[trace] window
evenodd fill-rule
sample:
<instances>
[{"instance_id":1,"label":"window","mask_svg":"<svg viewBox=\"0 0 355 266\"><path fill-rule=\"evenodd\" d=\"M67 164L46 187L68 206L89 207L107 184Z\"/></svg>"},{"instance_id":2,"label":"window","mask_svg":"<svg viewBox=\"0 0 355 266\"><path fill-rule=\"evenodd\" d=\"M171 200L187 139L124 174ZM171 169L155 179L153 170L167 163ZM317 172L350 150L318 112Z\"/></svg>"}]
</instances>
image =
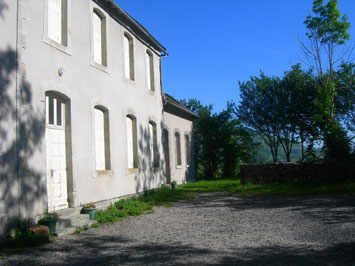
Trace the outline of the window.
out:
<instances>
[{"instance_id":1,"label":"window","mask_svg":"<svg viewBox=\"0 0 355 266\"><path fill-rule=\"evenodd\" d=\"M108 115L108 111L102 107L96 106L94 109L94 113L95 135L95 168L97 171L110 170L110 155L109 134Z\"/></svg>"},{"instance_id":2,"label":"window","mask_svg":"<svg viewBox=\"0 0 355 266\"><path fill-rule=\"evenodd\" d=\"M51 96L46 96L46 106L47 124L53 126L60 127L64 127L65 110L65 106L64 102L59 99Z\"/></svg>"},{"instance_id":3,"label":"window","mask_svg":"<svg viewBox=\"0 0 355 266\"><path fill-rule=\"evenodd\" d=\"M176 152L175 150L176 156L176 164L177 166L181 166L182 165L181 154L181 148L180 135L177 131L175 134L175 148Z\"/></svg>"},{"instance_id":4,"label":"window","mask_svg":"<svg viewBox=\"0 0 355 266\"><path fill-rule=\"evenodd\" d=\"M49 38L54 41L65 46L67 46L67 22L68 6L67 1L69 0L48 0L48 38Z\"/></svg>"},{"instance_id":5,"label":"window","mask_svg":"<svg viewBox=\"0 0 355 266\"><path fill-rule=\"evenodd\" d=\"M153 121L149 122L149 140L150 156L152 164L153 167L157 165L158 163L158 157L157 138L156 125Z\"/></svg>"},{"instance_id":6,"label":"window","mask_svg":"<svg viewBox=\"0 0 355 266\"><path fill-rule=\"evenodd\" d=\"M154 68L153 55L148 49L146 52L146 69L147 85L149 90L153 91L155 90L154 85Z\"/></svg>"},{"instance_id":7,"label":"window","mask_svg":"<svg viewBox=\"0 0 355 266\"><path fill-rule=\"evenodd\" d=\"M104 15L99 10L95 9L94 8L93 17L93 48L94 62L101 65L106 66L107 66L106 42L106 19Z\"/></svg>"},{"instance_id":8,"label":"window","mask_svg":"<svg viewBox=\"0 0 355 266\"><path fill-rule=\"evenodd\" d=\"M124 36L124 58L125 72L125 76L127 79L134 80L134 59L133 42L133 38L127 33L125 33Z\"/></svg>"},{"instance_id":9,"label":"window","mask_svg":"<svg viewBox=\"0 0 355 266\"><path fill-rule=\"evenodd\" d=\"M189 166L190 164L190 158L191 146L190 139L189 135L185 135L185 144L186 160L186 165Z\"/></svg>"},{"instance_id":10,"label":"window","mask_svg":"<svg viewBox=\"0 0 355 266\"><path fill-rule=\"evenodd\" d=\"M138 168L138 162L137 141L136 118L130 115L126 117L127 129L127 147L128 167L129 169Z\"/></svg>"}]
</instances>

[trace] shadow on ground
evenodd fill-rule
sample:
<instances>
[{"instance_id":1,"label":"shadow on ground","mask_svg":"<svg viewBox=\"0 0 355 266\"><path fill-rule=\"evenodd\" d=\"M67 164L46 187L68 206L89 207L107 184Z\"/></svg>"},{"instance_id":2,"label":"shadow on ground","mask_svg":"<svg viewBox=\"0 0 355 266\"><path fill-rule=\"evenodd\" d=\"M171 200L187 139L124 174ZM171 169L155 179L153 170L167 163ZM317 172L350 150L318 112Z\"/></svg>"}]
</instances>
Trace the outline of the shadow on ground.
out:
<instances>
[{"instance_id":1,"label":"shadow on ground","mask_svg":"<svg viewBox=\"0 0 355 266\"><path fill-rule=\"evenodd\" d=\"M202 193L200 197L188 202L179 202L178 205L187 208L207 208L226 207L233 211L239 211L251 209L264 209L285 208L291 212L302 212L305 217L317 219L321 220L325 224L355 223L355 196L331 196L295 197L261 197L263 196L233 197L231 193L222 192L220 193Z\"/></svg>"},{"instance_id":2,"label":"shadow on ground","mask_svg":"<svg viewBox=\"0 0 355 266\"><path fill-rule=\"evenodd\" d=\"M26 260L26 265L124 265L128 264L133 265L189 265L193 264L204 265L285 265L322 265L326 266L335 265L354 265L355 257L355 242L347 243L341 243L330 247L317 250L308 246L300 247L287 247L275 246L255 248L249 247L226 251L221 251L211 250L207 248L201 249L181 244L163 244L149 243L137 244L131 243L131 240L119 237L90 235L79 235L81 236L62 245L58 246L52 244L32 251L31 257L35 260L27 260L25 256L17 256L16 259L8 261L9 265L23 265Z\"/></svg>"}]
</instances>

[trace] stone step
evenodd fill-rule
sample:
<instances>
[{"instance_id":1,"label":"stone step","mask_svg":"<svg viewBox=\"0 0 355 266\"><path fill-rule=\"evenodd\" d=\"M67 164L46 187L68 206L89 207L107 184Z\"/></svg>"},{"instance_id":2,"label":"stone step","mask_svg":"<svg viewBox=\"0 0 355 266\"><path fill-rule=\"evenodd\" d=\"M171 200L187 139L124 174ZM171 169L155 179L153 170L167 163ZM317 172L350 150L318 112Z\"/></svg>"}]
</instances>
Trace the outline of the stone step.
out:
<instances>
[{"instance_id":1,"label":"stone step","mask_svg":"<svg viewBox=\"0 0 355 266\"><path fill-rule=\"evenodd\" d=\"M93 220L90 220L88 214L80 214L80 208L68 208L68 209L57 211L58 215L58 217L56 229L56 234L57 236L61 236L74 233L78 227L83 227L86 225L90 226L91 225L97 221Z\"/></svg>"}]
</instances>

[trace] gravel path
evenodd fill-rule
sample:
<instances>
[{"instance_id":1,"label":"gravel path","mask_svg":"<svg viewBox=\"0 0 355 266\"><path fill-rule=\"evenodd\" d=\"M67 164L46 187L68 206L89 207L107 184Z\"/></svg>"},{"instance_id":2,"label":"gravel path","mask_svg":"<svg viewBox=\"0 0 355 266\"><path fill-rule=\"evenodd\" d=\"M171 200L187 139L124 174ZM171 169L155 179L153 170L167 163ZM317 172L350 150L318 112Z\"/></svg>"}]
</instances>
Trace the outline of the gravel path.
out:
<instances>
[{"instance_id":1,"label":"gravel path","mask_svg":"<svg viewBox=\"0 0 355 266\"><path fill-rule=\"evenodd\" d=\"M60 238L54 242L43 247L25 250L20 253L0 259L0 264L9 265L154 265L310 265L355 265L355 197L274 197L238 197L223 193L207 193L194 200L176 203L170 208L162 207L156 208L155 213L136 217L131 217L119 223L103 226L78 235L71 235Z\"/></svg>"}]
</instances>

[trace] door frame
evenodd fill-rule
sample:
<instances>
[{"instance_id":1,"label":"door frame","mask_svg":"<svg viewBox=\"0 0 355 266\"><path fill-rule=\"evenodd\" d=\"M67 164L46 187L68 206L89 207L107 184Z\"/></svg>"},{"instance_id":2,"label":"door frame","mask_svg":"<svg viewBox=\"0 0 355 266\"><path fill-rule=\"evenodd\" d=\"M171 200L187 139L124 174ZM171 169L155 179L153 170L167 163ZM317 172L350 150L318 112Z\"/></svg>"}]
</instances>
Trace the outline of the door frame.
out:
<instances>
[{"instance_id":1,"label":"door frame","mask_svg":"<svg viewBox=\"0 0 355 266\"><path fill-rule=\"evenodd\" d=\"M45 108L45 129L49 128L53 128L52 126L47 124L47 97L52 97L61 101L64 105L64 120L65 142L66 171L67 185L67 197L68 207L74 207L76 199L76 191L73 178L72 155L72 147L71 124L71 103L70 98L59 92L55 91L46 91L44 96ZM46 181L48 184L48 176L47 155L45 156L46 160ZM47 208L49 208L48 192L47 195Z\"/></svg>"}]
</instances>

